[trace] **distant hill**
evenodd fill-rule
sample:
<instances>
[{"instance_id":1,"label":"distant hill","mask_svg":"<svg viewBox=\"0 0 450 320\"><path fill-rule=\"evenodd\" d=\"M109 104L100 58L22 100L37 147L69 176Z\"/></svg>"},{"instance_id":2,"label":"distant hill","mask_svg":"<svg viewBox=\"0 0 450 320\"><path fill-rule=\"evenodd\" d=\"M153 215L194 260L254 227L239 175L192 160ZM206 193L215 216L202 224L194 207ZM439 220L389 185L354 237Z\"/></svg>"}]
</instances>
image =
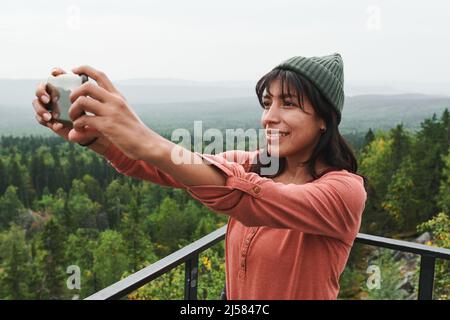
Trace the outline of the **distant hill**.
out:
<instances>
[{"instance_id":1,"label":"distant hill","mask_svg":"<svg viewBox=\"0 0 450 320\"><path fill-rule=\"evenodd\" d=\"M251 97L254 93L253 84L242 82L204 82L174 79L132 79L115 82L119 90L124 93L130 103L160 103L173 102L196 101L234 97ZM0 105L7 106L17 106L25 105L30 103L30 97L34 97L35 87L46 79L26 79L24 80L0 79L0 93L2 96Z\"/></svg>"},{"instance_id":2,"label":"distant hill","mask_svg":"<svg viewBox=\"0 0 450 320\"><path fill-rule=\"evenodd\" d=\"M391 128L402 121L406 128L417 129L422 121L426 118L431 117L435 112L438 116L443 112L445 108L450 108L450 97L446 96L438 96L418 94L400 94L398 95L360 95L346 98L341 125L343 131L354 131L366 130L370 127L385 130Z\"/></svg>"},{"instance_id":3,"label":"distant hill","mask_svg":"<svg viewBox=\"0 0 450 320\"><path fill-rule=\"evenodd\" d=\"M159 132L181 127L192 129L194 120L203 120L204 129L211 127L222 129L229 128L259 128L262 109L258 104L254 91L253 84L246 82L205 82L171 79L131 79L117 82L117 86L140 116L144 122ZM346 97L342 121L340 127L341 133L358 132L365 132L370 128L389 129L402 121L407 128L418 128L421 121L435 113L439 115L446 108L450 108L450 97L446 96L415 94L370 95L366 94ZM26 135L31 134L52 134L49 130L37 124L30 101L34 98L35 87L39 80L18 80L0 79L0 118L0 134Z\"/></svg>"}]
</instances>

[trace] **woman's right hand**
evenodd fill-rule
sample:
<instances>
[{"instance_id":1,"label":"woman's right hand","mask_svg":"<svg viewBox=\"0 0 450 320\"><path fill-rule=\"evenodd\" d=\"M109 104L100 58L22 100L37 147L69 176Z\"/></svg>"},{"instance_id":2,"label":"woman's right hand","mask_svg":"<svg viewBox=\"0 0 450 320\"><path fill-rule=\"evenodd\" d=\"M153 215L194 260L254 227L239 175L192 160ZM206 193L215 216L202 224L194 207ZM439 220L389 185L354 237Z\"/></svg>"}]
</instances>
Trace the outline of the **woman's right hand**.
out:
<instances>
[{"instance_id":1,"label":"woman's right hand","mask_svg":"<svg viewBox=\"0 0 450 320\"><path fill-rule=\"evenodd\" d=\"M49 101L50 97L49 93L46 90L46 83L40 83L37 87L35 94L36 94L36 99L33 100L32 104L36 113L35 117L39 124L47 127L67 141L70 141L68 137L68 132L72 129L72 125L65 125L53 119L51 113L47 110L46 105ZM76 133L79 137L78 142L83 144L88 142L97 137L103 136L99 131L86 127L83 131L76 131ZM53 76L57 76L66 73L65 71L59 68L54 68L51 73Z\"/></svg>"}]
</instances>

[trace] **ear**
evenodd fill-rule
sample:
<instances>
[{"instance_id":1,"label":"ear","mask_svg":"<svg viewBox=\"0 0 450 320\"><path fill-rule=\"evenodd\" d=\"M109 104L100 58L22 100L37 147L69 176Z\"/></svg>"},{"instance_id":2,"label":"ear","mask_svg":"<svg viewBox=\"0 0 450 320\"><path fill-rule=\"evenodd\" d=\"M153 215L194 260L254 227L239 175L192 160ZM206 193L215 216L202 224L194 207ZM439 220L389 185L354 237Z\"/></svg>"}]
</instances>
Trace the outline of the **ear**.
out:
<instances>
[{"instance_id":1,"label":"ear","mask_svg":"<svg viewBox=\"0 0 450 320\"><path fill-rule=\"evenodd\" d=\"M326 124L325 120L321 119L320 118L318 123L319 125L319 130L322 128L326 128Z\"/></svg>"}]
</instances>

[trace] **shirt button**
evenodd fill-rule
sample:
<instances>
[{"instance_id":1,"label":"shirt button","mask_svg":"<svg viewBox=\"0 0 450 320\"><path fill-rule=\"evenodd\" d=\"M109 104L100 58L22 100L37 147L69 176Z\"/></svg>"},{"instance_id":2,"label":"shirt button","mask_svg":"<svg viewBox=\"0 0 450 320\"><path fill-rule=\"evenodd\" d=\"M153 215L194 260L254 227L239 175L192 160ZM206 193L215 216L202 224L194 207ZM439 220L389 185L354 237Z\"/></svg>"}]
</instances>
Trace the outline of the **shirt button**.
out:
<instances>
[{"instance_id":1,"label":"shirt button","mask_svg":"<svg viewBox=\"0 0 450 320\"><path fill-rule=\"evenodd\" d=\"M258 186L254 186L253 189L253 191L256 193L254 194L259 194L261 190L262 189Z\"/></svg>"},{"instance_id":2,"label":"shirt button","mask_svg":"<svg viewBox=\"0 0 450 320\"><path fill-rule=\"evenodd\" d=\"M245 275L244 271L240 270L238 274L239 279L243 279Z\"/></svg>"}]
</instances>

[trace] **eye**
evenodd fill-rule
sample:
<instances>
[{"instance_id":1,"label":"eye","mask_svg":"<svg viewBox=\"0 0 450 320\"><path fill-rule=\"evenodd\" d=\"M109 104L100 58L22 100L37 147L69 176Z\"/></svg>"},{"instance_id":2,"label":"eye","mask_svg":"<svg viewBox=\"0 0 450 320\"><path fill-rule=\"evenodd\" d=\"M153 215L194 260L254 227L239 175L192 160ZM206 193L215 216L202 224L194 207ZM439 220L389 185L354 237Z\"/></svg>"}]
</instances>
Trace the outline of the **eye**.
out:
<instances>
[{"instance_id":1,"label":"eye","mask_svg":"<svg viewBox=\"0 0 450 320\"><path fill-rule=\"evenodd\" d=\"M264 101L263 104L263 108L266 109L270 108L271 104L271 101Z\"/></svg>"},{"instance_id":2,"label":"eye","mask_svg":"<svg viewBox=\"0 0 450 320\"><path fill-rule=\"evenodd\" d=\"M283 102L284 106L294 107L298 106L296 104L290 101L285 101Z\"/></svg>"}]
</instances>

